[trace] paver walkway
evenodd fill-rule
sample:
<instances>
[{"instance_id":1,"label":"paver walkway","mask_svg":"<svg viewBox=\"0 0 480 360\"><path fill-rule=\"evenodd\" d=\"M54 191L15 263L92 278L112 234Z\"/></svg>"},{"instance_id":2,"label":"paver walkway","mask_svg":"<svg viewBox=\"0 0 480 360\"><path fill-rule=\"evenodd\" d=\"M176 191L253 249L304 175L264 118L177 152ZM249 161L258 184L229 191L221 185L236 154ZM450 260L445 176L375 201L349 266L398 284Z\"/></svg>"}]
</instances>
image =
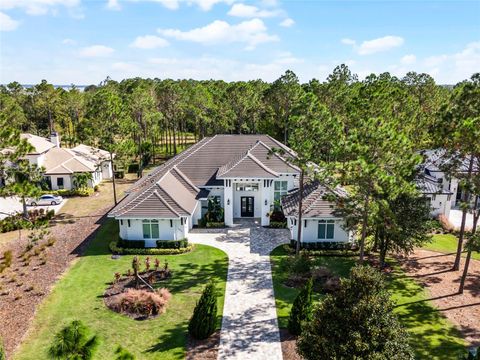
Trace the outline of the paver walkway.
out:
<instances>
[{"instance_id":1,"label":"paver walkway","mask_svg":"<svg viewBox=\"0 0 480 360\"><path fill-rule=\"evenodd\" d=\"M219 359L264 360L282 360L282 353L277 318L269 254L276 246L289 241L288 230L276 229L264 229L254 221L242 221L238 227L214 233L203 230L193 230L189 237L192 242L213 246L225 251L229 257L229 264L219 350Z\"/></svg>"}]
</instances>

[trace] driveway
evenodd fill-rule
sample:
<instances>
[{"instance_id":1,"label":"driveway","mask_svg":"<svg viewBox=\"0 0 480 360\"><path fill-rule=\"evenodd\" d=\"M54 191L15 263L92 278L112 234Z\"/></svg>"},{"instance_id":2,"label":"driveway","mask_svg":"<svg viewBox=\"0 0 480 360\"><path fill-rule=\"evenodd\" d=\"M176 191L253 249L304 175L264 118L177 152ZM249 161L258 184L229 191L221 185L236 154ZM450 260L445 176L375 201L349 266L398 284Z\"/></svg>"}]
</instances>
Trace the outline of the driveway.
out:
<instances>
[{"instance_id":1,"label":"driveway","mask_svg":"<svg viewBox=\"0 0 480 360\"><path fill-rule=\"evenodd\" d=\"M16 213L22 212L23 210L22 204L20 198L14 196L9 197L0 198L0 219L4 219L8 216L7 213L12 215ZM27 206L28 210L44 208L46 211L53 209L56 215L67 201L65 198L62 203L58 205L40 206Z\"/></svg>"},{"instance_id":2,"label":"driveway","mask_svg":"<svg viewBox=\"0 0 480 360\"><path fill-rule=\"evenodd\" d=\"M451 209L449 216L449 220L452 225L457 229L460 229L461 225L462 215L462 211L457 209ZM473 226L473 216L471 213L467 213L466 224L466 228L470 230ZM477 227L478 229L480 226L480 222Z\"/></svg>"},{"instance_id":3,"label":"driveway","mask_svg":"<svg viewBox=\"0 0 480 360\"><path fill-rule=\"evenodd\" d=\"M189 236L191 242L213 246L225 251L229 257L229 264L218 358L232 360L236 359L261 360L282 360L282 354L273 287L269 254L278 245L289 242L289 231L284 229L263 229L255 220L241 222L236 228L218 231L203 229L193 229Z\"/></svg>"}]
</instances>

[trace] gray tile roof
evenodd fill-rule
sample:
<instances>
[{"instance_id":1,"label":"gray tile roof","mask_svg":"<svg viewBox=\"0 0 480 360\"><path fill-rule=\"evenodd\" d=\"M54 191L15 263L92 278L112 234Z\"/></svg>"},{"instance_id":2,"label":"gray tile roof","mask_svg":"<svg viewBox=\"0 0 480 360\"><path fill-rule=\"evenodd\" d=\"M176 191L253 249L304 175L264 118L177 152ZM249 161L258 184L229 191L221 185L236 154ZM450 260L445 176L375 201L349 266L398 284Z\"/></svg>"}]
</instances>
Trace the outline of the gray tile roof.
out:
<instances>
[{"instance_id":1,"label":"gray tile roof","mask_svg":"<svg viewBox=\"0 0 480 360\"><path fill-rule=\"evenodd\" d=\"M442 182L435 178L426 174L422 174L417 178L416 182L418 190L424 194L454 194L450 191L444 190L442 186Z\"/></svg>"}]
</instances>

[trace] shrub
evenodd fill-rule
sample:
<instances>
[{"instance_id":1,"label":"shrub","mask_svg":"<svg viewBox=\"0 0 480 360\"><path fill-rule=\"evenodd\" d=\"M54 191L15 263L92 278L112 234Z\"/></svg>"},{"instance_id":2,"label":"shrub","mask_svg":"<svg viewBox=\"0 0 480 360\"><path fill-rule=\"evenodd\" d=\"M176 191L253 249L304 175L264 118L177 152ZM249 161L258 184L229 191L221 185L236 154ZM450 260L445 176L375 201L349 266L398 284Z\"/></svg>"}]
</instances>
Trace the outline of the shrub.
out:
<instances>
[{"instance_id":1,"label":"shrub","mask_svg":"<svg viewBox=\"0 0 480 360\"><path fill-rule=\"evenodd\" d=\"M111 252L115 254L128 255L153 255L151 256L160 255L174 255L186 253L192 251L195 245L191 244L184 248L172 249L147 248L127 248L119 247L117 241L112 241L109 245Z\"/></svg>"},{"instance_id":2,"label":"shrub","mask_svg":"<svg viewBox=\"0 0 480 360\"><path fill-rule=\"evenodd\" d=\"M206 222L206 227L209 228L223 228L225 227L225 223L223 222L219 222L209 221L211 222Z\"/></svg>"},{"instance_id":3,"label":"shrub","mask_svg":"<svg viewBox=\"0 0 480 360\"><path fill-rule=\"evenodd\" d=\"M409 338L393 311L393 303L387 290L383 276L380 272L369 266L356 266L351 270L349 278L341 281L339 291L327 296L316 307L312 315L311 321L306 322L297 343L297 349L300 355L306 360L321 359L383 359L414 360L412 351L408 344Z\"/></svg>"},{"instance_id":4,"label":"shrub","mask_svg":"<svg viewBox=\"0 0 480 360\"><path fill-rule=\"evenodd\" d=\"M132 163L130 164L129 164L127 169L127 173L136 173L134 174L138 173L139 169L139 163Z\"/></svg>"},{"instance_id":5,"label":"shrub","mask_svg":"<svg viewBox=\"0 0 480 360\"><path fill-rule=\"evenodd\" d=\"M135 360L135 356L122 347L120 346L119 345L115 352L116 355L115 360Z\"/></svg>"},{"instance_id":6,"label":"shrub","mask_svg":"<svg viewBox=\"0 0 480 360\"><path fill-rule=\"evenodd\" d=\"M7 267L11 266L12 262L13 255L11 250L8 250L4 252L4 257L3 261L4 263Z\"/></svg>"},{"instance_id":7,"label":"shrub","mask_svg":"<svg viewBox=\"0 0 480 360\"><path fill-rule=\"evenodd\" d=\"M269 227L272 228L285 228L287 224L285 223L287 222L280 222L274 221L270 221L270 223Z\"/></svg>"},{"instance_id":8,"label":"shrub","mask_svg":"<svg viewBox=\"0 0 480 360\"><path fill-rule=\"evenodd\" d=\"M290 256L287 261L287 268L289 273L294 274L310 274L312 267L312 262L307 252L301 251L298 256Z\"/></svg>"},{"instance_id":9,"label":"shrub","mask_svg":"<svg viewBox=\"0 0 480 360\"><path fill-rule=\"evenodd\" d=\"M94 193L94 189L89 187L87 188L70 189L66 189L52 190L42 191L42 194L51 194L66 197L78 196L85 197L92 195Z\"/></svg>"},{"instance_id":10,"label":"shrub","mask_svg":"<svg viewBox=\"0 0 480 360\"><path fill-rule=\"evenodd\" d=\"M217 299L213 282L210 282L205 288L199 300L196 305L188 326L189 334L193 337L200 340L208 338L216 330L217 306Z\"/></svg>"},{"instance_id":11,"label":"shrub","mask_svg":"<svg viewBox=\"0 0 480 360\"><path fill-rule=\"evenodd\" d=\"M145 240L129 240L119 239L117 245L118 247L123 248L132 249L145 248Z\"/></svg>"},{"instance_id":12,"label":"shrub","mask_svg":"<svg viewBox=\"0 0 480 360\"><path fill-rule=\"evenodd\" d=\"M156 247L159 249L179 249L188 247L188 239L184 238L185 239L175 240L157 240L156 243Z\"/></svg>"},{"instance_id":13,"label":"shrub","mask_svg":"<svg viewBox=\"0 0 480 360\"><path fill-rule=\"evenodd\" d=\"M480 360L480 347L478 348L472 348L468 350L468 354L460 359L467 360Z\"/></svg>"},{"instance_id":14,"label":"shrub","mask_svg":"<svg viewBox=\"0 0 480 360\"><path fill-rule=\"evenodd\" d=\"M292 308L290 312L288 323L288 329L291 334L296 335L300 335L302 331L303 322L311 320L312 304L312 292L313 280L314 279L310 278L295 299Z\"/></svg>"},{"instance_id":15,"label":"shrub","mask_svg":"<svg viewBox=\"0 0 480 360\"><path fill-rule=\"evenodd\" d=\"M53 342L48 351L50 358L55 359L70 359L87 360L92 359L95 351L98 346L98 339L96 335L90 338L87 337L88 329L82 322L75 320L56 334Z\"/></svg>"},{"instance_id":16,"label":"shrub","mask_svg":"<svg viewBox=\"0 0 480 360\"><path fill-rule=\"evenodd\" d=\"M6 355L5 350L4 348L2 339L0 337L0 360L6 360Z\"/></svg>"},{"instance_id":17,"label":"shrub","mask_svg":"<svg viewBox=\"0 0 480 360\"><path fill-rule=\"evenodd\" d=\"M301 247L302 249L311 250L348 250L352 249L352 244L349 242L340 242L324 241L321 241L317 242L303 242L301 243ZM296 244L296 240L291 240L290 243L293 248L295 248Z\"/></svg>"},{"instance_id":18,"label":"shrub","mask_svg":"<svg viewBox=\"0 0 480 360\"><path fill-rule=\"evenodd\" d=\"M278 222L287 224L286 223L286 219L282 211L276 210L270 214L270 221L273 222Z\"/></svg>"},{"instance_id":19,"label":"shrub","mask_svg":"<svg viewBox=\"0 0 480 360\"><path fill-rule=\"evenodd\" d=\"M122 312L137 315L141 315L146 317L153 316L164 313L166 310L166 306L171 297L170 293L165 287L152 292L145 290L129 289L123 293L119 294L112 305L113 309L118 312Z\"/></svg>"},{"instance_id":20,"label":"shrub","mask_svg":"<svg viewBox=\"0 0 480 360\"><path fill-rule=\"evenodd\" d=\"M442 215L439 215L438 219L444 231L450 233L454 231L454 227L447 217L445 215L441 214Z\"/></svg>"}]
</instances>

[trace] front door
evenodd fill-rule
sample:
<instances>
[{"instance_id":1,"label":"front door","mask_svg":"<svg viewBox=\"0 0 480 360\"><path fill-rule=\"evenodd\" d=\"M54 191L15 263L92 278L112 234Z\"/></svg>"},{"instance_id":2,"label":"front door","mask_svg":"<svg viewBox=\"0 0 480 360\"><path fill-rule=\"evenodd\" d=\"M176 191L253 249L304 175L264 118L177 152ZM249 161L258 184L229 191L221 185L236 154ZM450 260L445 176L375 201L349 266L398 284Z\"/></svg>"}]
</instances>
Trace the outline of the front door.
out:
<instances>
[{"instance_id":1,"label":"front door","mask_svg":"<svg viewBox=\"0 0 480 360\"><path fill-rule=\"evenodd\" d=\"M254 215L254 197L241 197L241 217L253 217Z\"/></svg>"}]
</instances>

